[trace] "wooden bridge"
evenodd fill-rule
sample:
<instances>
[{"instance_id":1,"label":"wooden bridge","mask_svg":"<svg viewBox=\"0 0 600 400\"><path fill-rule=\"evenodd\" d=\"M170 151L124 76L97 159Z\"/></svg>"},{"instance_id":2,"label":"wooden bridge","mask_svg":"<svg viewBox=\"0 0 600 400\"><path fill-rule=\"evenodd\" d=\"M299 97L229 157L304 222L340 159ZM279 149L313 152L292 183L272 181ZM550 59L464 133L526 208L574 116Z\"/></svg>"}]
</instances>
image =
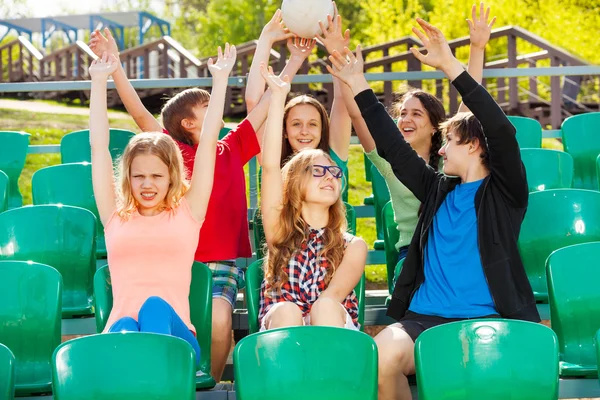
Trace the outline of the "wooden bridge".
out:
<instances>
[{"instance_id":1,"label":"wooden bridge","mask_svg":"<svg viewBox=\"0 0 600 400\"><path fill-rule=\"evenodd\" d=\"M558 128L564 118L574 114L592 111L600 111L600 76L560 77L548 78L489 78L483 82L508 114L528 116L539 120L542 124ZM94 56L85 43L79 41L47 55L43 55L22 35L17 39L0 47L0 82L27 82L89 80L87 68ZM129 79L204 77L210 76L207 66L208 58L198 59L171 37L164 35L161 39L122 51L120 57ZM589 63L519 27L510 26L493 30L490 40L502 40L507 43L505 56L486 60L485 68L508 68L546 66L583 66ZM422 45L416 37L404 37L393 41L364 48L365 72L422 71L422 65L409 51L410 47ZM448 82L440 79L432 81L408 81L408 86L425 88L446 101L450 113L456 112L459 105L458 93ZM329 107L332 101L332 84L294 84L292 92L312 94ZM232 75L247 76L258 41L252 41L238 46L238 63ZM170 96L180 89L144 89L138 91L146 106L153 111L158 111L166 96ZM226 116L236 116L245 114L244 87L230 87L228 91ZM298 74L326 73L326 50L319 43L317 51L318 58L311 62L305 62ZM271 53L270 62L276 72L282 71L288 55L285 41L275 45ZM382 101L389 106L395 100L395 82L388 81L374 85ZM40 95L57 99L78 98L85 102L90 95L85 91L44 93ZM469 46L469 37L464 37L450 41L450 47L454 53ZM115 90L110 90L109 95L109 106L117 106L121 103ZM529 53L517 53L517 41L521 47L537 49Z\"/></svg>"}]
</instances>

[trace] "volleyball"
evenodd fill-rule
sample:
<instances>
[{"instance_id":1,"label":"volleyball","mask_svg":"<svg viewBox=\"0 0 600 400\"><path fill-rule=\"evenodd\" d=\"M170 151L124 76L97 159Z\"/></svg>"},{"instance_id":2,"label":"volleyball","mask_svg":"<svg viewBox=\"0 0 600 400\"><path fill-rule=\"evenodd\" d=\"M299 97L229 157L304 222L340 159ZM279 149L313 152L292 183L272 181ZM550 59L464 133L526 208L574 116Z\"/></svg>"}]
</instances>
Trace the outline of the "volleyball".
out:
<instances>
[{"instance_id":1,"label":"volleyball","mask_svg":"<svg viewBox=\"0 0 600 400\"><path fill-rule=\"evenodd\" d=\"M328 27L327 15L334 15L334 9L332 0L283 0L282 9L282 19L286 27L293 33L300 37L312 39L316 34L321 33L318 21L322 21Z\"/></svg>"}]
</instances>

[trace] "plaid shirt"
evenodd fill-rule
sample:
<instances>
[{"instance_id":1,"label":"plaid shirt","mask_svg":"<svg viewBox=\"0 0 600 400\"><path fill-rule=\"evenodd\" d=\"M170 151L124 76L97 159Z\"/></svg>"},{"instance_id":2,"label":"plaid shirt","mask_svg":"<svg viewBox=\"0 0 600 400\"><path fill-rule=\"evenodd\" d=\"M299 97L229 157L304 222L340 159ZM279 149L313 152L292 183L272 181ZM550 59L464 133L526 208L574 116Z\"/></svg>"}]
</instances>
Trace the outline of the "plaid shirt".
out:
<instances>
[{"instance_id":1,"label":"plaid shirt","mask_svg":"<svg viewBox=\"0 0 600 400\"><path fill-rule=\"evenodd\" d=\"M302 243L301 247L291 258L287 265L288 281L281 288L280 292L267 286L266 280L262 281L260 296L259 325L272 305L281 302L293 302L303 311L303 318L310 313L312 305L326 288L325 278L329 264L327 260L319 255L324 247L323 238L324 229L310 229L308 240ZM355 326L359 327L358 318L358 301L354 289L344 300L342 304L352 319ZM344 237L346 245L355 238L351 235L345 232Z\"/></svg>"}]
</instances>

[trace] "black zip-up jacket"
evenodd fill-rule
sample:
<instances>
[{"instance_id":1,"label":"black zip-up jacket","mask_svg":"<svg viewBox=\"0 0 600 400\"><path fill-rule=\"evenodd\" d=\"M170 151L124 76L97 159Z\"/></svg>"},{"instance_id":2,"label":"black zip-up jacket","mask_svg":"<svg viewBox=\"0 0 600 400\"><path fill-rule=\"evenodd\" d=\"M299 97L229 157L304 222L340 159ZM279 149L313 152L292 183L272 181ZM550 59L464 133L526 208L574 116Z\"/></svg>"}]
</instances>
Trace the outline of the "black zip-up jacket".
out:
<instances>
[{"instance_id":1,"label":"black zip-up jacket","mask_svg":"<svg viewBox=\"0 0 600 400\"><path fill-rule=\"evenodd\" d=\"M540 321L532 289L524 269L517 245L520 230L528 203L528 186L514 127L488 92L465 71L452 82L462 97L463 101L482 125L488 146L490 173L484 180L475 197L475 208L477 217L479 253L484 272L496 309L503 318L520 319L536 322ZM377 147L378 154L390 163L396 177L424 204L400 274L393 292L387 315L397 320L404 316L415 293L424 280L424 250L433 218L445 198L460 182L459 178L445 176L427 165L404 139L393 120L371 90L365 90L357 95L355 99Z\"/></svg>"}]
</instances>

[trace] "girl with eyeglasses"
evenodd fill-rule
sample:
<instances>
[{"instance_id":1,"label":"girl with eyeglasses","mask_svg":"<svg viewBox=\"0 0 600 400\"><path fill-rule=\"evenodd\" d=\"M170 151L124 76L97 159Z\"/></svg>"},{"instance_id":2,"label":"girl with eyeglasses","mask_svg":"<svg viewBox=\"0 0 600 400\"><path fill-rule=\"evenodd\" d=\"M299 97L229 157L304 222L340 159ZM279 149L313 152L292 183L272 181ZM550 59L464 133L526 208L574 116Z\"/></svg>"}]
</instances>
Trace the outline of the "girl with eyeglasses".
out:
<instances>
[{"instance_id":1,"label":"girl with eyeglasses","mask_svg":"<svg viewBox=\"0 0 600 400\"><path fill-rule=\"evenodd\" d=\"M326 152L320 149L307 148L298 152L281 168L280 163L282 148L282 130L285 99L290 90L289 76L284 76L282 80L262 63L260 71L272 92L263 145L261 204L264 228L268 249L264 264L265 277L261 285L259 319L261 330L290 326L313 325L335 326L358 329L358 302L354 289L363 274L367 253L367 245L363 240L348 234L344 204L340 198L343 172Z\"/></svg>"}]
</instances>

